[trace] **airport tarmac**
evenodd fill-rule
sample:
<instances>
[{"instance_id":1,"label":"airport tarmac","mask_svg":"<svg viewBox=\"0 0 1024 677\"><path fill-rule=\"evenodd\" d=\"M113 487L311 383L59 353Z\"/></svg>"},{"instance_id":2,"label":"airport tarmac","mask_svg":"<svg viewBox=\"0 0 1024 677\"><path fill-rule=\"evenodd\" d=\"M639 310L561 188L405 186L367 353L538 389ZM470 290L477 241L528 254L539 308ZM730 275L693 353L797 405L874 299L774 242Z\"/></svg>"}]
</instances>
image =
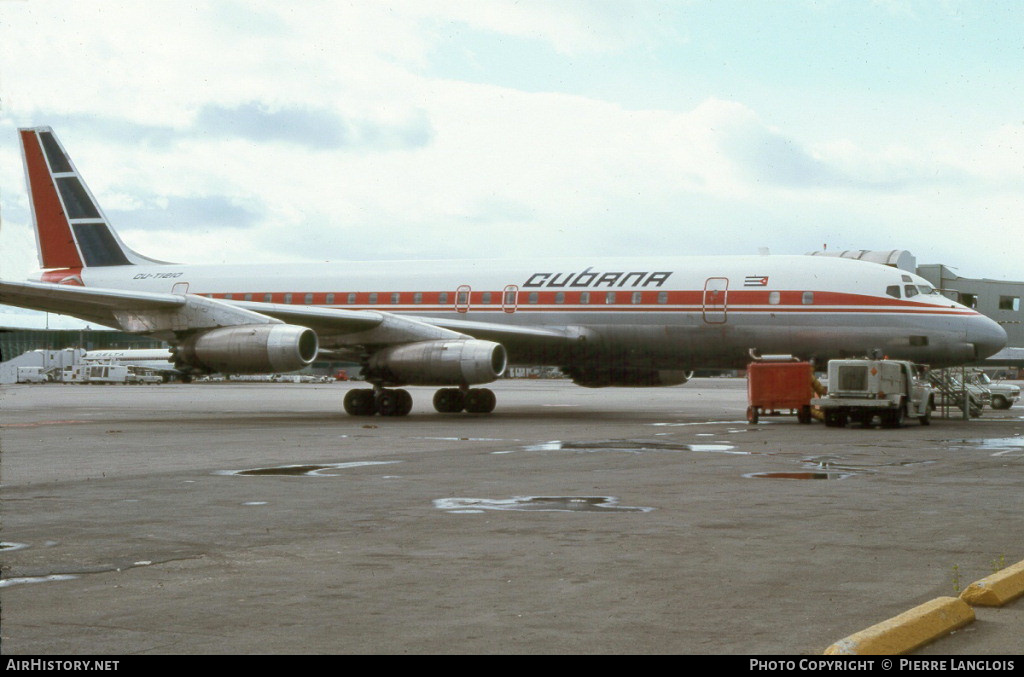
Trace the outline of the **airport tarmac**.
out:
<instances>
[{"instance_id":1,"label":"airport tarmac","mask_svg":"<svg viewBox=\"0 0 1024 677\"><path fill-rule=\"evenodd\" d=\"M410 388L416 405L408 418L352 418L341 413L342 396L352 384L203 384L148 386L11 386L0 389L3 533L2 652L8 654L589 653L815 654L853 633L939 596L949 596L999 567L1024 560L1024 405L967 422L957 417L897 429L832 429L783 417L745 423L745 380L698 379L679 388L583 390L564 381L502 381L494 385L499 407L493 415L437 415L429 404L433 389ZM977 622L920 650L917 654L1012 654L1024 652L1024 597L1002 609L976 609Z\"/></svg>"}]
</instances>

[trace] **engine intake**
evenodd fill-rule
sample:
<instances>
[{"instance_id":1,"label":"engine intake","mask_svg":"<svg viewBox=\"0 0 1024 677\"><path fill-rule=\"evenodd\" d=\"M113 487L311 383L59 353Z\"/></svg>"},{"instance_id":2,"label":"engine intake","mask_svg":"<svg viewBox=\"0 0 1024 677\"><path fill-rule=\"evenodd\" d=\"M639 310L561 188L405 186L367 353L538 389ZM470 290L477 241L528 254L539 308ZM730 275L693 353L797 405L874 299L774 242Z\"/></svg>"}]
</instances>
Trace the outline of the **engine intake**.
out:
<instances>
[{"instance_id":1,"label":"engine intake","mask_svg":"<svg viewBox=\"0 0 1024 677\"><path fill-rule=\"evenodd\" d=\"M175 353L175 363L213 372L232 374L289 372L300 369L310 364L318 353L318 341L315 332L305 327L283 324L259 324L218 328L189 337L178 346Z\"/></svg>"},{"instance_id":2,"label":"engine intake","mask_svg":"<svg viewBox=\"0 0 1024 677\"><path fill-rule=\"evenodd\" d=\"M382 349L372 355L367 366L367 380L378 379L389 385L423 385L436 386L469 385L488 383L498 378L504 373L507 363L506 351L502 345L493 342L473 339L424 341Z\"/></svg>"}]
</instances>

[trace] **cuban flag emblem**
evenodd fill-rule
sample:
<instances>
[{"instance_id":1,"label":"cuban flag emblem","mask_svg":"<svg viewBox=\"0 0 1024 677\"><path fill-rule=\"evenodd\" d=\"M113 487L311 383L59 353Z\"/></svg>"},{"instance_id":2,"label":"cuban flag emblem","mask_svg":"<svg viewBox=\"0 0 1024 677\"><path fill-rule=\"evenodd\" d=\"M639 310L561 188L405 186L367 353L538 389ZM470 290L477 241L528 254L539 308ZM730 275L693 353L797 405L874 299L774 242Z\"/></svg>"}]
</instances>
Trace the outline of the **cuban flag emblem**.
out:
<instances>
[{"instance_id":1,"label":"cuban flag emblem","mask_svg":"<svg viewBox=\"0 0 1024 677\"><path fill-rule=\"evenodd\" d=\"M748 287L761 286L767 286L769 277L767 276L745 276L744 286Z\"/></svg>"}]
</instances>

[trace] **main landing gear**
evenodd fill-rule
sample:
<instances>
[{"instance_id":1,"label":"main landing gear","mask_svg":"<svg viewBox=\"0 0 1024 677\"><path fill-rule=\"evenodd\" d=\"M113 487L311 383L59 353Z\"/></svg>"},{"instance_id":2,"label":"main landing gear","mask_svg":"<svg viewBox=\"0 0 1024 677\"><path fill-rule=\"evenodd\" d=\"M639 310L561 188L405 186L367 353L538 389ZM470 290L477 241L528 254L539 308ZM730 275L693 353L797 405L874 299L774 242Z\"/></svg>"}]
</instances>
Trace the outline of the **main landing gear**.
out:
<instances>
[{"instance_id":1,"label":"main landing gear","mask_svg":"<svg viewBox=\"0 0 1024 677\"><path fill-rule=\"evenodd\" d=\"M378 414L385 416L406 416L412 409L412 398L408 391L401 389L386 389L376 385L373 389L365 388L349 390L344 399L344 408L347 414L358 416L371 416ZM442 413L457 413L464 410L470 413L491 413L496 405L496 395L488 388L442 388L436 392L433 401L435 409Z\"/></svg>"}]
</instances>

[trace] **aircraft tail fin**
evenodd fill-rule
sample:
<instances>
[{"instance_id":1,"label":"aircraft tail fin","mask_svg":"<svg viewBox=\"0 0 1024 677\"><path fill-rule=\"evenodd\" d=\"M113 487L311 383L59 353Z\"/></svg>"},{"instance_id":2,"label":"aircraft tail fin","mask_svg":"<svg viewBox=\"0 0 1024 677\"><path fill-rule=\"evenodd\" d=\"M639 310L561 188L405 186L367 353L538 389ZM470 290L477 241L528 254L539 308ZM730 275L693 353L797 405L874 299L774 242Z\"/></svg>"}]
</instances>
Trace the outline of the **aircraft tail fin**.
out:
<instances>
[{"instance_id":1,"label":"aircraft tail fin","mask_svg":"<svg viewBox=\"0 0 1024 677\"><path fill-rule=\"evenodd\" d=\"M160 263L139 255L124 244L110 226L106 216L50 127L38 127L19 130L41 265L43 269L113 266L147 263Z\"/></svg>"}]
</instances>

